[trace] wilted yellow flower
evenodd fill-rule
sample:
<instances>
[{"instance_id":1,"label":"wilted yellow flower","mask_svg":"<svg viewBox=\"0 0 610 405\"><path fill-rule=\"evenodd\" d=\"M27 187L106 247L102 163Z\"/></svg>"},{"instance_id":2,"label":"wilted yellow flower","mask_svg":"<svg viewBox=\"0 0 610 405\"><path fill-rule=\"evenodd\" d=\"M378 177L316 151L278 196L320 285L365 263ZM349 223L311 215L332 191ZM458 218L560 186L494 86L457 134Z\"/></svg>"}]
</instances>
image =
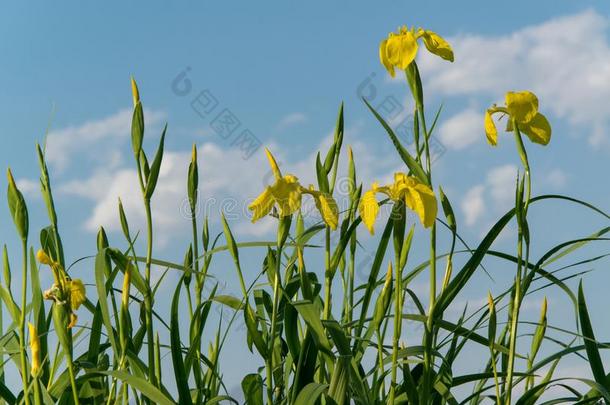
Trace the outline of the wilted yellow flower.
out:
<instances>
[{"instance_id":1,"label":"wilted yellow flower","mask_svg":"<svg viewBox=\"0 0 610 405\"><path fill-rule=\"evenodd\" d=\"M80 279L75 279L71 280L68 280L66 284L66 289L69 294L70 306L72 311L76 311L86 300L86 293L84 285Z\"/></svg>"},{"instance_id":2,"label":"wilted yellow flower","mask_svg":"<svg viewBox=\"0 0 610 405\"><path fill-rule=\"evenodd\" d=\"M54 263L53 262L43 249L39 249L37 252L36 257L39 263L47 265L51 265Z\"/></svg>"},{"instance_id":3,"label":"wilted yellow flower","mask_svg":"<svg viewBox=\"0 0 610 405\"><path fill-rule=\"evenodd\" d=\"M416 33L413 28L409 30L403 25L397 32L390 33L387 38L380 43L379 52L381 62L393 78L395 75L395 67L404 71L416 57L418 49L417 39L422 38L428 51L446 60L453 62L454 58L453 52L449 43L436 33L419 28Z\"/></svg>"},{"instance_id":4,"label":"wilted yellow flower","mask_svg":"<svg viewBox=\"0 0 610 405\"><path fill-rule=\"evenodd\" d=\"M33 324L28 322L28 326L30 338L31 360L31 373L35 378L38 374L41 366L40 353L40 342L38 334L36 329Z\"/></svg>"},{"instance_id":5,"label":"wilted yellow flower","mask_svg":"<svg viewBox=\"0 0 610 405\"><path fill-rule=\"evenodd\" d=\"M435 195L430 187L422 183L414 177L408 176L404 173L397 172L394 176L394 183L386 186L380 186L376 183L373 183L372 188L362 196L359 206L359 210L362 220L372 234L375 232L373 226L379 211L379 205L376 199L376 194L381 193L386 194L392 201L404 201L406 205L418 215L423 226L427 228L433 225L437 214L437 203Z\"/></svg>"},{"instance_id":6,"label":"wilted yellow flower","mask_svg":"<svg viewBox=\"0 0 610 405\"><path fill-rule=\"evenodd\" d=\"M510 118L506 130L509 131L514 131L513 122L516 123L520 132L528 136L531 141L542 145L546 145L550 142L552 132L550 124L544 115L538 112L538 99L535 94L529 91L511 92L506 92L505 101L505 106L493 106L486 111L484 124L486 136L489 144L493 146L497 145L497 131L491 115L498 113L507 114Z\"/></svg>"},{"instance_id":7,"label":"wilted yellow flower","mask_svg":"<svg viewBox=\"0 0 610 405\"><path fill-rule=\"evenodd\" d=\"M70 329L75 326L78 318L76 314L72 312L70 314L70 320L68 325L67 326L68 329Z\"/></svg>"},{"instance_id":8,"label":"wilted yellow flower","mask_svg":"<svg viewBox=\"0 0 610 405\"><path fill-rule=\"evenodd\" d=\"M292 175L282 175L276 161L268 149L266 153L276 181L271 186L267 186L263 192L247 207L253 212L252 222L255 222L269 213L276 203L278 207L279 215L282 217L289 216L301 208L302 194L308 194L312 195L323 219L331 229L336 229L338 222L338 212L337 205L333 197L326 193L313 189L313 185L308 189L300 185L297 178Z\"/></svg>"}]
</instances>

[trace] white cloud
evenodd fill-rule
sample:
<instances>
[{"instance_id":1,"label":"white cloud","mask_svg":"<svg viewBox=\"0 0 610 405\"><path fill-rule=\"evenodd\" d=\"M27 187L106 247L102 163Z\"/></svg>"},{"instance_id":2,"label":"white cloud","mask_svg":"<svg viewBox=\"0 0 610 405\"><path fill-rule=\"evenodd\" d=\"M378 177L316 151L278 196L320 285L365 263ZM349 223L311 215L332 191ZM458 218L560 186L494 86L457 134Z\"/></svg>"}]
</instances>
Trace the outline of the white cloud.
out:
<instances>
[{"instance_id":1,"label":"white cloud","mask_svg":"<svg viewBox=\"0 0 610 405\"><path fill-rule=\"evenodd\" d=\"M19 190L25 195L31 197L36 197L40 196L40 182L37 180L33 180L25 178L21 178L16 180L16 184Z\"/></svg>"},{"instance_id":2,"label":"white cloud","mask_svg":"<svg viewBox=\"0 0 610 405\"><path fill-rule=\"evenodd\" d=\"M131 128L132 110L125 109L101 119L88 121L82 124L51 131L47 135L45 156L47 163L60 172L64 170L75 156L82 154L88 157L99 156L101 150L91 146L103 141L129 138ZM145 110L146 126L152 127L159 123L165 116L163 112ZM117 165L117 156L114 150L110 150L105 160Z\"/></svg>"},{"instance_id":3,"label":"white cloud","mask_svg":"<svg viewBox=\"0 0 610 405\"><path fill-rule=\"evenodd\" d=\"M465 222L467 226L473 226L480 222L488 212L487 207L492 207L493 213L503 212L510 208L514 200L514 193L516 181L517 167L511 164L494 167L489 170L484 184L479 184L472 187L465 194L461 201L461 208L465 218Z\"/></svg>"},{"instance_id":4,"label":"white cloud","mask_svg":"<svg viewBox=\"0 0 610 405\"><path fill-rule=\"evenodd\" d=\"M429 91L449 95L483 95L499 102L507 90L531 89L539 96L541 111L566 119L571 124L585 126L589 132L589 142L594 146L610 143L604 131L610 119L610 105L607 101L610 97L610 45L608 41L609 19L591 10L550 20L538 25L527 27L505 35L498 36L460 35L450 39L456 55L456 60L452 65L422 51L420 66L428 80L425 84Z\"/></svg>"},{"instance_id":5,"label":"white cloud","mask_svg":"<svg viewBox=\"0 0 610 405\"><path fill-rule=\"evenodd\" d=\"M484 213L485 205L483 195L484 189L485 189L483 185L477 185L468 190L464 196L461 202L461 207L463 212L465 216L465 221L467 226L471 226L475 224Z\"/></svg>"},{"instance_id":6,"label":"white cloud","mask_svg":"<svg viewBox=\"0 0 610 405\"><path fill-rule=\"evenodd\" d=\"M199 198L200 208L199 217L203 217L203 211L208 212L213 219L217 219L221 212L227 212L228 219L244 219L247 213L247 203L264 188L263 179L267 169L263 154L255 154L251 160L242 160L241 151L234 149L225 150L212 143L206 143L199 147L200 194ZM140 189L136 170L122 168L114 171L98 170L90 177L63 183L60 188L61 192L86 198L94 203L85 225L86 230L94 231L103 226L110 231L120 230L118 215L118 200L120 196L131 227L135 229L143 229L145 219ZM188 165L190 161L190 152L165 151L156 189L152 199L153 220L159 235L168 234L178 229L190 226L188 202L186 198L186 180ZM168 238L158 241L162 244Z\"/></svg>"},{"instance_id":7,"label":"white cloud","mask_svg":"<svg viewBox=\"0 0 610 405\"><path fill-rule=\"evenodd\" d=\"M452 149L459 150L463 149L484 138L481 135L482 132L483 114L473 108L469 108L454 115L443 122L439 129L439 137L444 146Z\"/></svg>"},{"instance_id":8,"label":"white cloud","mask_svg":"<svg viewBox=\"0 0 610 405\"><path fill-rule=\"evenodd\" d=\"M255 225L250 223L248 205L273 179L264 152L259 151L244 161L240 149L205 141L198 147L200 179L199 218L208 213L212 221L219 221L221 211L225 213L235 232L245 236L264 236L275 228L275 220L266 217ZM130 159L123 159L123 153L129 155L129 137L120 137L120 141L106 149L116 163L112 165L93 160L86 162L76 178L59 182L57 188L59 194L77 196L90 201L92 205L83 226L86 230L94 232L102 225L108 231L120 231L118 215L118 198L121 198L132 232L144 229L145 219L139 183L134 166ZM166 150L152 204L154 224L158 243L163 244L169 241L169 235L175 235L180 229L190 229L188 202L186 198L186 175L191 156L190 151ZM283 172L296 175L304 186L316 183L314 166L317 150L327 151L332 141L332 131L329 131L315 150L308 150L304 156L295 156L295 152L286 147L275 144L268 144L279 163ZM398 160L378 159L372 154L370 145L359 139L361 123L346 129L345 134L350 141L359 168L358 177L367 185L374 180L386 177ZM344 186L343 175L346 171L347 160L345 152L340 161L341 167L336 185L339 194ZM104 136L93 137L88 143L96 150L107 143L104 137L116 132L107 130ZM116 120L126 123L121 112L115 115ZM319 219L316 211L312 210L314 222ZM60 130L59 133L75 133L79 131ZM304 200L305 208L311 202L307 196Z\"/></svg>"},{"instance_id":9,"label":"white cloud","mask_svg":"<svg viewBox=\"0 0 610 405\"><path fill-rule=\"evenodd\" d=\"M504 165L495 167L489 170L487 175L486 184L488 186L490 195L493 200L494 206L504 212L514 204L517 170L518 170L516 166L511 164Z\"/></svg>"},{"instance_id":10,"label":"white cloud","mask_svg":"<svg viewBox=\"0 0 610 405\"><path fill-rule=\"evenodd\" d=\"M307 117L304 113L296 112L285 116L280 120L276 126L277 131L281 131L293 126L303 123L307 121Z\"/></svg>"}]
</instances>

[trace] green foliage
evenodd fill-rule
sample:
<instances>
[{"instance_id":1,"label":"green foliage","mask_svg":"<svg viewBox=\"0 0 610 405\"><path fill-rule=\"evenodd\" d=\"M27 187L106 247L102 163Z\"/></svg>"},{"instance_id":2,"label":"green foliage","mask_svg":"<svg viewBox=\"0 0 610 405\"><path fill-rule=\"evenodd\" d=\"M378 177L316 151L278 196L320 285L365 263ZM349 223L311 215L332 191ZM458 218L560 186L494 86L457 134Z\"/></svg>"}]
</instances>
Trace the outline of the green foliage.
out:
<instances>
[{"instance_id":1,"label":"green foliage","mask_svg":"<svg viewBox=\"0 0 610 405\"><path fill-rule=\"evenodd\" d=\"M366 268L355 268L364 253L358 209L363 187L358 182L354 155L348 150L348 208L340 214L337 231L322 222L306 226L301 212L277 218L277 238L273 241L240 242L225 215L220 216L221 229L213 229L206 216L200 225L197 214L199 171L194 148L185 185L191 213L192 236L181 264L154 256L151 205L163 159L166 125L151 165L143 148L144 112L135 81L132 144L146 218L146 236L132 235L121 200L117 206L124 241L110 244L103 228L98 232L97 251L82 254L94 270L95 287L80 308L73 308L64 284L72 281L67 274L44 151L37 145L43 199L50 224L40 231L40 246L28 244L29 223L26 202L9 172L8 206L22 244L23 271L11 269L9 251L4 247L0 306L10 318L0 321L0 403L165 404L191 404L240 403L226 388L223 378L229 368L222 362L226 339L233 322L244 321L243 343L260 361L260 367L231 378L240 381L243 398L249 405L276 404L477 404L483 402L530 404L545 401L550 388L562 389L564 402L592 403L610 399L610 381L602 360L608 345L597 342L581 284L575 294L567 280L584 275L580 268L603 259L605 255L570 263L567 258L592 242L606 240L607 226L586 236L558 244L533 261L532 242L537 239L528 222L529 207L559 200L587 208L606 223L610 217L597 207L571 197L552 195L532 197L529 162L517 128L517 152L525 170L515 185L515 205L494 224L475 248L466 246L458 232L458 220L448 196L436 186L445 221L439 217L429 230L414 227L407 216L408 200L380 202L394 205ZM415 61L404 72L416 108L414 124L415 153L410 153L379 113L364 100L387 134L409 174L434 191L429 144L439 113L428 130L424 110L422 81ZM485 260L514 267L514 280L480 308L463 308L457 321L446 314L480 271ZM539 318L529 321L521 308L526 296L549 288L565 294L574 305L575 327L566 341L548 320L546 300ZM344 139L344 105L340 105L332 146L317 154L314 168L320 192L333 196ZM218 285L210 272L213 256L224 254L231 259L239 281L240 297L218 293ZM553 377L560 360L573 353L588 361L594 379ZM169 306L159 297L165 273L155 282L151 276L152 265L181 272ZM519 229L515 252L494 251L492 245L511 222ZM421 263L411 263L413 239L429 239L429 258ZM414 278L429 276L428 308L413 288ZM52 286L41 286L37 262L50 267L56 283ZM421 326L421 343L406 342L406 322ZM242 260L244 249L258 250L264 258L261 264ZM22 276L21 304L13 297L12 276ZM323 272L315 272L304 258L318 255L323 259ZM23 386L9 386L6 377L10 369L19 372ZM476 372L463 373L463 364L475 358L482 359ZM73 314L90 312L88 325L74 324ZM232 316L210 317L214 307L225 308ZM171 356L171 369L161 367L162 357ZM442 284L438 283L436 269L445 266ZM572 385L578 381L589 388L582 393ZM26 320L30 321L36 336L24 329ZM137 251L142 242L146 247L145 255ZM570 268L573 274L557 273ZM367 275L361 283L358 273Z\"/></svg>"}]
</instances>

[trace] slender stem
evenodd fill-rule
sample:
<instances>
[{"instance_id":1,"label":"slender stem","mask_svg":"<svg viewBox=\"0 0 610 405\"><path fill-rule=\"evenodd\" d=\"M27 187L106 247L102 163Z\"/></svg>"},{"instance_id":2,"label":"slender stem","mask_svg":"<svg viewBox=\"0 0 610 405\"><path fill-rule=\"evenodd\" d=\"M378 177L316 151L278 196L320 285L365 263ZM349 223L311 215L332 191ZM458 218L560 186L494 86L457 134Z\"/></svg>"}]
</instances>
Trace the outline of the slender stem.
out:
<instances>
[{"instance_id":1,"label":"slender stem","mask_svg":"<svg viewBox=\"0 0 610 405\"><path fill-rule=\"evenodd\" d=\"M198 309L201 302L204 279L199 274L199 261L198 238L196 215L196 207L192 206L191 209L191 220L193 240L193 265L196 290L196 304L195 308ZM197 363L193 365L193 372L196 380L201 376L201 364L198 360ZM187 296L188 299L189 311L192 320L193 315L193 311L190 288L187 288L188 293ZM201 338L199 341L199 345L196 349L196 358L201 359ZM197 395L199 403L202 393L200 389Z\"/></svg>"},{"instance_id":2,"label":"slender stem","mask_svg":"<svg viewBox=\"0 0 610 405\"><path fill-rule=\"evenodd\" d=\"M145 277L147 288L145 299L145 318L147 335L148 357L149 362L148 367L148 371L149 381L155 386L157 386L155 371L154 337L153 332L152 304L151 272L152 247L153 243L152 218L151 212L150 201L151 200L145 199L144 204L145 204L147 228L147 251L145 269Z\"/></svg>"},{"instance_id":3,"label":"slender stem","mask_svg":"<svg viewBox=\"0 0 610 405\"><path fill-rule=\"evenodd\" d=\"M517 339L517 334L519 311L522 297L527 291L521 291L522 287L521 282L523 274L523 244L525 240L523 225L526 221L527 211L531 197L531 174L527 155L517 123L513 119L514 133L518 151L525 171L526 193L521 214L521 220L518 224L517 263L517 275L515 283L515 292L512 311L509 347L509 355L506 381L507 385L505 403L510 405L512 392L514 367ZM528 261L529 259L529 244L526 245L526 255Z\"/></svg>"},{"instance_id":4,"label":"slender stem","mask_svg":"<svg viewBox=\"0 0 610 405\"><path fill-rule=\"evenodd\" d=\"M348 335L351 335L352 330L353 310L354 302L355 264L355 251L350 251L349 261L348 266L348 300L347 307L348 305L347 318L347 331Z\"/></svg>"},{"instance_id":5,"label":"slender stem","mask_svg":"<svg viewBox=\"0 0 610 405\"><path fill-rule=\"evenodd\" d=\"M511 317L509 343L509 352L507 372L507 376L506 380L507 384L505 403L510 405L512 392L514 363L516 349L517 337L518 319L520 303L521 289L522 256L522 248L523 236L519 231L517 251L517 257L518 261L517 266L517 276L515 280L515 292L513 302Z\"/></svg>"},{"instance_id":6,"label":"slender stem","mask_svg":"<svg viewBox=\"0 0 610 405\"><path fill-rule=\"evenodd\" d=\"M200 281L199 268L198 238L197 231L196 214L194 208L191 211L191 219L193 239L193 268L195 272L196 286L197 289L196 294L196 301L197 307L201 302L201 298L204 280Z\"/></svg>"},{"instance_id":7,"label":"slender stem","mask_svg":"<svg viewBox=\"0 0 610 405\"><path fill-rule=\"evenodd\" d=\"M396 387L397 375L398 353L399 349L398 344L401 336L402 328L403 289L402 282L402 278L400 266L400 252L396 252L395 258L396 264L395 263L396 274L395 303L394 326L394 333L392 351L391 380L391 391L390 393L392 401L394 400L394 395Z\"/></svg>"},{"instance_id":8,"label":"slender stem","mask_svg":"<svg viewBox=\"0 0 610 405\"><path fill-rule=\"evenodd\" d=\"M276 334L277 314L278 310L281 280L280 275L281 264L282 246L278 244L277 248L276 265L273 289L273 301L269 344L268 348L267 371L267 397L269 405L273 405L273 394L274 388L273 384L274 352Z\"/></svg>"},{"instance_id":9,"label":"slender stem","mask_svg":"<svg viewBox=\"0 0 610 405\"><path fill-rule=\"evenodd\" d=\"M384 398L386 389L385 386L384 370L383 351L383 339L380 328L378 325L377 330L377 335L378 345L377 349L378 353L378 365L379 369L378 374L381 380L381 386L380 388L381 394Z\"/></svg>"},{"instance_id":10,"label":"slender stem","mask_svg":"<svg viewBox=\"0 0 610 405\"><path fill-rule=\"evenodd\" d=\"M28 365L27 363L25 341L26 341L25 328L27 296L27 239L23 238L22 241L22 261L23 265L22 276L22 287L21 314L19 328L19 338L20 352L21 368L24 391L25 405L30 405L29 390Z\"/></svg>"},{"instance_id":11,"label":"slender stem","mask_svg":"<svg viewBox=\"0 0 610 405\"><path fill-rule=\"evenodd\" d=\"M74 366L73 365L72 353L67 353L67 363L70 380L73 399L75 405L78 405L79 403L78 391L75 378Z\"/></svg>"},{"instance_id":12,"label":"slender stem","mask_svg":"<svg viewBox=\"0 0 610 405\"><path fill-rule=\"evenodd\" d=\"M35 395L34 397L34 401L35 405L42 405L42 397L40 387L40 383L36 377L33 382Z\"/></svg>"},{"instance_id":13,"label":"slender stem","mask_svg":"<svg viewBox=\"0 0 610 405\"><path fill-rule=\"evenodd\" d=\"M325 287L324 310L324 314L323 316L326 320L330 319L331 309L331 297L332 281L330 265L331 258L330 249L330 231L329 227L326 227L325 238Z\"/></svg>"},{"instance_id":14,"label":"slender stem","mask_svg":"<svg viewBox=\"0 0 610 405\"><path fill-rule=\"evenodd\" d=\"M429 301L428 316L424 333L424 374L423 378L422 403L427 403L429 394L431 390L433 365L434 361L432 349L435 340L434 335L434 320L433 315L436 297L437 286L436 261L436 223L432 225L430 236L430 252ZM430 135L427 130L427 126L422 104L417 106L424 137L424 149L426 160L426 170L429 184L432 189L432 183L431 160L429 145L429 141Z\"/></svg>"}]
</instances>

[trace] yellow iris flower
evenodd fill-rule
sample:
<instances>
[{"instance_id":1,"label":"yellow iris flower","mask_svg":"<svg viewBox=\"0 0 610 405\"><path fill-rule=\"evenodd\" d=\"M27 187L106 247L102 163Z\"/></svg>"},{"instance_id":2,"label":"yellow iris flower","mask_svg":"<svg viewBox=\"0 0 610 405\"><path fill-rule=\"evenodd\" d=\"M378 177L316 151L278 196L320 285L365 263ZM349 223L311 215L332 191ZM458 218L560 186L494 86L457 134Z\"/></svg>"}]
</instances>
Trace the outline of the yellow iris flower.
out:
<instances>
[{"instance_id":1,"label":"yellow iris flower","mask_svg":"<svg viewBox=\"0 0 610 405\"><path fill-rule=\"evenodd\" d=\"M41 365L40 354L40 342L38 334L36 329L33 324L28 322L28 326L30 338L31 359L31 372L32 376L36 377L40 370Z\"/></svg>"},{"instance_id":2,"label":"yellow iris flower","mask_svg":"<svg viewBox=\"0 0 610 405\"><path fill-rule=\"evenodd\" d=\"M272 210L273 206L277 204L280 217L288 216L299 210L301 206L302 194L310 194L314 199L317 208L326 224L332 229L336 229L338 222L338 207L333 197L326 193L316 190L311 186L308 188L301 186L297 178L292 175L282 175L275 159L269 150L265 149L267 157L275 178L275 182L271 186L267 186L263 192L249 205L248 209L253 212L252 222L256 222L261 218L267 215Z\"/></svg>"},{"instance_id":3,"label":"yellow iris flower","mask_svg":"<svg viewBox=\"0 0 610 405\"><path fill-rule=\"evenodd\" d=\"M493 146L497 146L497 130L492 115L497 113L508 114L510 117L506 130L510 132L514 130L513 125L513 121L517 123L519 131L527 135L532 142L543 145L547 145L550 141L552 132L550 124L544 115L538 112L538 99L535 94L529 91L521 91L519 92L507 92L505 98L505 106L493 106L486 111L484 122L485 131L488 143Z\"/></svg>"},{"instance_id":4,"label":"yellow iris flower","mask_svg":"<svg viewBox=\"0 0 610 405\"><path fill-rule=\"evenodd\" d=\"M415 58L419 47L417 41L420 37L423 39L424 44L428 51L446 60L454 62L454 55L450 44L439 35L431 31L419 28L416 33L413 28L409 30L404 26L396 32L390 33L387 38L380 43L379 52L381 62L393 78L395 75L395 67L404 71Z\"/></svg>"},{"instance_id":5,"label":"yellow iris flower","mask_svg":"<svg viewBox=\"0 0 610 405\"><path fill-rule=\"evenodd\" d=\"M359 210L362 220L372 235L375 232L373 226L379 211L379 204L376 199L376 194L381 193L386 194L392 201L404 201L407 206L418 215L423 226L427 228L433 225L437 214L437 203L435 195L430 187L422 183L414 177L399 172L394 174L394 183L386 186L379 186L377 183L373 183L372 188L362 196L359 206Z\"/></svg>"}]
</instances>

